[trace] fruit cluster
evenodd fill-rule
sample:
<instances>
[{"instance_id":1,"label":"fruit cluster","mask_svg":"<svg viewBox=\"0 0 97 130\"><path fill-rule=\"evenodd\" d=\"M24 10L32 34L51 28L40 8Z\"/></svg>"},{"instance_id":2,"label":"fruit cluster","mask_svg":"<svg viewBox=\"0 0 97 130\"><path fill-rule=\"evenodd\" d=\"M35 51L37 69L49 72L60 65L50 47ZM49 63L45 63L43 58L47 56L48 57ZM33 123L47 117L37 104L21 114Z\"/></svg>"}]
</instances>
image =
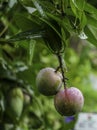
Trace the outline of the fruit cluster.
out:
<instances>
[{"instance_id":1,"label":"fruit cluster","mask_svg":"<svg viewBox=\"0 0 97 130\"><path fill-rule=\"evenodd\" d=\"M52 95L56 96L54 98L54 105L58 113L62 115L63 116L70 116L74 115L79 112L80 112L83 106L84 102L84 98L82 93L78 88L72 87L68 88L65 86L63 91L61 88L63 81L63 77L61 73L52 68L48 67L43 69L41 69L36 78L36 84L38 89L40 93L46 96L54 96Z\"/></svg>"}]
</instances>

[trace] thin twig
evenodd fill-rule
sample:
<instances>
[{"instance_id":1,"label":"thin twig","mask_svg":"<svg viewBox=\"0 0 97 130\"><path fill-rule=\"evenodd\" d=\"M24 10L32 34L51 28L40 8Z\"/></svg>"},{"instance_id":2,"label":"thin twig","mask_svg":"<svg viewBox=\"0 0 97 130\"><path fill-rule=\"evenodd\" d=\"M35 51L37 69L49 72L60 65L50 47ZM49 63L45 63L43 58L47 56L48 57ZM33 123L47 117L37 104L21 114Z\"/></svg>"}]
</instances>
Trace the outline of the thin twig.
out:
<instances>
[{"instance_id":1,"label":"thin twig","mask_svg":"<svg viewBox=\"0 0 97 130\"><path fill-rule=\"evenodd\" d=\"M66 81L64 81L68 78L65 78L64 71L64 69L62 61L62 55L58 54L60 55L57 55L59 61L60 67L62 74L64 86L65 90L66 88Z\"/></svg>"},{"instance_id":2,"label":"thin twig","mask_svg":"<svg viewBox=\"0 0 97 130\"><path fill-rule=\"evenodd\" d=\"M60 68L60 66L58 66L55 71L55 74Z\"/></svg>"},{"instance_id":3,"label":"thin twig","mask_svg":"<svg viewBox=\"0 0 97 130\"><path fill-rule=\"evenodd\" d=\"M8 28L8 26L5 26L5 27L0 34L0 37L5 33Z\"/></svg>"}]
</instances>

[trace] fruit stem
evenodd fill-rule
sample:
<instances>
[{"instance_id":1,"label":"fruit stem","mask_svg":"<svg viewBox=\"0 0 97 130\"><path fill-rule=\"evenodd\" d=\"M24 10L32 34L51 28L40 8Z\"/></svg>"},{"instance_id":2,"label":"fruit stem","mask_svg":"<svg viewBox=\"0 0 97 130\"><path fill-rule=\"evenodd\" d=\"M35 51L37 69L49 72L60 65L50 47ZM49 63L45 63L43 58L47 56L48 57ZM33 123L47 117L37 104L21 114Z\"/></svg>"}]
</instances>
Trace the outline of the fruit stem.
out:
<instances>
[{"instance_id":1,"label":"fruit stem","mask_svg":"<svg viewBox=\"0 0 97 130\"><path fill-rule=\"evenodd\" d=\"M62 59L62 55L61 54L57 54L58 59L60 66L60 67L62 74L64 86L65 90L66 88L66 81L64 81L68 78L65 78L64 71L64 69Z\"/></svg>"},{"instance_id":2,"label":"fruit stem","mask_svg":"<svg viewBox=\"0 0 97 130\"><path fill-rule=\"evenodd\" d=\"M55 74L60 68L60 66L58 66L55 71Z\"/></svg>"}]
</instances>

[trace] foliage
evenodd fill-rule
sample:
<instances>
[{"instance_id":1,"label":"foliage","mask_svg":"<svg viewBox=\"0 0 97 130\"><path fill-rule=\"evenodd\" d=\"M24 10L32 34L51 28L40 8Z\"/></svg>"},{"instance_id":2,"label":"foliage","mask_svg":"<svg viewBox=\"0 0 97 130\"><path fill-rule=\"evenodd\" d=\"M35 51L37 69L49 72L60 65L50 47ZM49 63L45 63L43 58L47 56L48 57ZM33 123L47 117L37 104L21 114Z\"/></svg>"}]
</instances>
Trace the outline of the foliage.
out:
<instances>
[{"instance_id":1,"label":"foliage","mask_svg":"<svg viewBox=\"0 0 97 130\"><path fill-rule=\"evenodd\" d=\"M57 68L59 64L57 58L58 53L63 55L63 59L65 74L68 78L67 85L70 86L76 86L81 89L85 97L85 105L83 111L88 111L90 112L97 111L96 102L96 91L92 90L90 79L90 74L97 70L96 50L97 42L97 8L97 2L94 0L91 1L89 0L52 0L0 0L0 129L5 130L23 130L35 129L42 130L58 130L69 129L68 126L64 120L64 117L61 117L55 110L53 106L53 102L52 97L45 97L40 95L36 87L36 76L40 69L46 67L51 66ZM5 104L6 100L6 96L9 91L15 87L20 87L23 93L25 100L21 117L18 120L14 121L6 114L6 106ZM94 108L91 107L94 105Z\"/></svg>"}]
</instances>

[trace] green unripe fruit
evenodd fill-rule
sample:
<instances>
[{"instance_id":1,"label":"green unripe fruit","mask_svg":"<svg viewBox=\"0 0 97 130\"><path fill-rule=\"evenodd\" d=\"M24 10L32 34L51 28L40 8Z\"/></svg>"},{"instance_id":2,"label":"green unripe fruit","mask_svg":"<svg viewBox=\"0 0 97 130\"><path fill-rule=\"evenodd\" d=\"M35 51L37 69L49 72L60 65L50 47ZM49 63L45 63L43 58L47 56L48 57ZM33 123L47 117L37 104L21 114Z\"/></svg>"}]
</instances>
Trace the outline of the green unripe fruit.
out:
<instances>
[{"instance_id":1,"label":"green unripe fruit","mask_svg":"<svg viewBox=\"0 0 97 130\"><path fill-rule=\"evenodd\" d=\"M47 67L48 68L45 68L41 70L40 71L37 76L36 80L36 84L40 93L46 96L50 96L54 95L59 91L62 84L62 76L60 72L55 72L55 69Z\"/></svg>"},{"instance_id":2,"label":"green unripe fruit","mask_svg":"<svg viewBox=\"0 0 97 130\"><path fill-rule=\"evenodd\" d=\"M54 102L55 107L58 112L63 116L70 116L74 115L79 112L80 112L84 104L84 99L83 95L80 90L74 87L70 87L72 88L67 88L64 90L62 90L55 95Z\"/></svg>"},{"instance_id":3,"label":"green unripe fruit","mask_svg":"<svg viewBox=\"0 0 97 130\"><path fill-rule=\"evenodd\" d=\"M25 93L24 94L24 106L28 106L30 103L31 99L30 95L29 95Z\"/></svg>"},{"instance_id":4,"label":"green unripe fruit","mask_svg":"<svg viewBox=\"0 0 97 130\"><path fill-rule=\"evenodd\" d=\"M23 108L24 99L22 90L19 88L14 88L10 90L7 96L7 97L6 101L7 99L6 106L6 110L8 115L13 119L19 119L19 118L21 115Z\"/></svg>"}]
</instances>

